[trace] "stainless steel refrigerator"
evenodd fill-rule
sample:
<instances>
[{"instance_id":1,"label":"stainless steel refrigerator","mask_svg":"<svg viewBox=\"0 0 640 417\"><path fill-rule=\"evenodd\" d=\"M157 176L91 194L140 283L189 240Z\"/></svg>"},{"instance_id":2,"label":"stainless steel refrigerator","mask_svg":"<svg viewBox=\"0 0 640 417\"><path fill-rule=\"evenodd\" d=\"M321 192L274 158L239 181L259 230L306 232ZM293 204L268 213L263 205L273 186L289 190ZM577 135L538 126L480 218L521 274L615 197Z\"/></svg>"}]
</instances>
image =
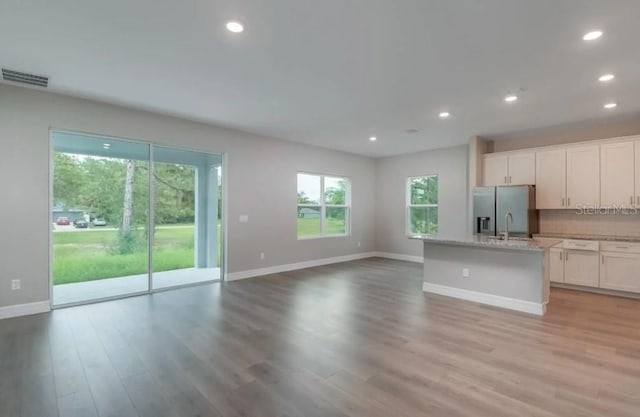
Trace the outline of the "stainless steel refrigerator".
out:
<instances>
[{"instance_id":1,"label":"stainless steel refrigerator","mask_svg":"<svg viewBox=\"0 0 640 417\"><path fill-rule=\"evenodd\" d=\"M528 237L538 232L538 212L535 207L535 186L529 185L515 185L513 186L483 187L476 187L473 192L473 206L474 234L487 235L499 235L506 232L506 223L509 222L509 235L513 236Z\"/></svg>"}]
</instances>

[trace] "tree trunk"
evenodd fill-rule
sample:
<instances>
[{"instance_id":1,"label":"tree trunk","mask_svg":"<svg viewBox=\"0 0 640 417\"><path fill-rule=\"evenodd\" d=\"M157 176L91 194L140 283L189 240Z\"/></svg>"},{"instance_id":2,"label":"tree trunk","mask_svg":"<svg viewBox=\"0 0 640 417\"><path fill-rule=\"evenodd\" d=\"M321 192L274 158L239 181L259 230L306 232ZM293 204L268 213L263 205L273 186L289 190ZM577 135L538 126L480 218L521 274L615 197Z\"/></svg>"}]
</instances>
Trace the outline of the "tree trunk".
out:
<instances>
[{"instance_id":1,"label":"tree trunk","mask_svg":"<svg viewBox=\"0 0 640 417\"><path fill-rule=\"evenodd\" d=\"M127 163L125 188L124 193L124 197L123 216L121 232L126 234L130 232L131 228L131 222L133 206L133 190L135 171L135 160L128 160Z\"/></svg>"}]
</instances>

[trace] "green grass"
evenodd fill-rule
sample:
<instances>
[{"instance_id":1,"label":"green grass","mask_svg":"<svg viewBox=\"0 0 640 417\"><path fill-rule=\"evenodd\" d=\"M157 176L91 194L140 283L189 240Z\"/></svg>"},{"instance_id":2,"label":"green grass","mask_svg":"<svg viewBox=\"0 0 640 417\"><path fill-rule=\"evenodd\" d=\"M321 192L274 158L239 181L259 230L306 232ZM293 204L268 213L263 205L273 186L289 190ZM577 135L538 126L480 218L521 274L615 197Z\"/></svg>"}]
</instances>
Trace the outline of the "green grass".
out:
<instances>
[{"instance_id":1,"label":"green grass","mask_svg":"<svg viewBox=\"0 0 640 417\"><path fill-rule=\"evenodd\" d=\"M138 249L132 254L120 254L115 251L118 238L118 230L85 230L72 232L53 232L53 269L54 285L76 282L80 282L147 273L148 265L147 245L143 230L138 230L136 234L138 241ZM160 226L156 228L154 245L153 270L157 272L194 267L194 229L192 225L174 227ZM220 227L217 235L220 243Z\"/></svg>"},{"instance_id":2,"label":"green grass","mask_svg":"<svg viewBox=\"0 0 640 417\"><path fill-rule=\"evenodd\" d=\"M298 237L310 237L319 235L321 230L320 219L297 218L297 223ZM345 225L344 220L329 218L326 221L326 231L328 235L340 235L345 234Z\"/></svg>"},{"instance_id":3,"label":"green grass","mask_svg":"<svg viewBox=\"0 0 640 417\"><path fill-rule=\"evenodd\" d=\"M118 254L116 250L118 231L105 229L91 229L71 232L53 232L53 269L54 285L103 279L148 273L148 258L144 230L135 231L138 241L138 250L130 254ZM160 226L156 228L155 235L153 263L153 270L157 272L194 267L194 225L176 225L174 226ZM320 219L298 219L298 237L311 237L320 233ZM344 220L328 218L326 224L327 234L341 235L345 233ZM219 225L218 238L220 243L221 234Z\"/></svg>"}]
</instances>

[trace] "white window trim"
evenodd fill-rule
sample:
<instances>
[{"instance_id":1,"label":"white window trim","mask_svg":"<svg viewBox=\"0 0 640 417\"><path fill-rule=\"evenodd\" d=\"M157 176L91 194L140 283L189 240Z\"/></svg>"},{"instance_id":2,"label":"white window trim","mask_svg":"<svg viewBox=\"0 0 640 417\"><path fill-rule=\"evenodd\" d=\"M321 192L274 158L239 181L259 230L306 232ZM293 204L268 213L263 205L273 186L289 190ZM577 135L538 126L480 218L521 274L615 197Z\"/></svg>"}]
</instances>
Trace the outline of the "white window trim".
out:
<instances>
[{"instance_id":1,"label":"white window trim","mask_svg":"<svg viewBox=\"0 0 640 417\"><path fill-rule=\"evenodd\" d=\"M320 177L320 204L297 204L296 207L320 207L321 225L321 231L319 235L301 236L303 237L297 236L297 240L304 240L328 238L351 236L351 180L349 177L338 175L313 173L304 171L298 171L297 174L316 176ZM325 203L325 177L336 178L345 180L345 205L334 205ZM346 208L345 221L345 233L335 234L326 234L326 208ZM296 228L296 236L297 234L297 226Z\"/></svg>"},{"instance_id":2,"label":"white window trim","mask_svg":"<svg viewBox=\"0 0 640 417\"><path fill-rule=\"evenodd\" d=\"M411 208L418 208L423 207L427 208L432 207L439 208L439 178L438 174L428 174L426 175L422 175L407 177L406 182L406 186L405 191L406 195L405 202L406 200L405 221L405 232L408 237L417 236L433 236L433 234L412 233L411 228L410 212ZM411 183L413 179L424 178L428 178L431 177L436 177L438 180L438 204L411 204ZM438 217L438 231L439 229L439 215Z\"/></svg>"}]
</instances>

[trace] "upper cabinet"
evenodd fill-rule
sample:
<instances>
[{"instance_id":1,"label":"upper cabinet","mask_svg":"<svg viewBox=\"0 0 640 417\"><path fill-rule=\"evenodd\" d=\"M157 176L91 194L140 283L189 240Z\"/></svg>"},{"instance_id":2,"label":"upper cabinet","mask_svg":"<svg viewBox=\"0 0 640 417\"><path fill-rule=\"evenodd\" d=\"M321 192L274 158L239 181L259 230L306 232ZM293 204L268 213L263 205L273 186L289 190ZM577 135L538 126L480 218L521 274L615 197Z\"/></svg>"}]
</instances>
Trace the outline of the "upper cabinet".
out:
<instances>
[{"instance_id":1,"label":"upper cabinet","mask_svg":"<svg viewBox=\"0 0 640 417\"><path fill-rule=\"evenodd\" d=\"M509 155L509 184L518 185L535 185L536 181L535 174L536 170L535 157L535 152L523 152L521 153L514 153Z\"/></svg>"},{"instance_id":2,"label":"upper cabinet","mask_svg":"<svg viewBox=\"0 0 640 417\"><path fill-rule=\"evenodd\" d=\"M512 185L534 185L536 180L535 175L535 152L516 152L518 153L500 154L487 154L484 158L483 172L484 186Z\"/></svg>"},{"instance_id":3,"label":"upper cabinet","mask_svg":"<svg viewBox=\"0 0 640 417\"><path fill-rule=\"evenodd\" d=\"M582 146L568 147L566 153L566 170L567 174L566 187L566 208L597 208L600 204L600 145L594 145L592 146Z\"/></svg>"},{"instance_id":4,"label":"upper cabinet","mask_svg":"<svg viewBox=\"0 0 640 417\"><path fill-rule=\"evenodd\" d=\"M640 193L636 193L635 186L634 168L635 164L634 147L634 141L603 144L601 147L601 207L618 207L622 206L627 207L636 203L636 196L640 196ZM640 158L640 151L638 155Z\"/></svg>"},{"instance_id":5,"label":"upper cabinet","mask_svg":"<svg viewBox=\"0 0 640 417\"><path fill-rule=\"evenodd\" d=\"M485 186L493 186L504 185L508 183L508 162L509 158L508 155L498 154L489 154L484 157L483 173L484 183Z\"/></svg>"},{"instance_id":6,"label":"upper cabinet","mask_svg":"<svg viewBox=\"0 0 640 417\"><path fill-rule=\"evenodd\" d=\"M536 176L536 209L559 209L566 208L566 149L550 149L536 152L536 166L535 170Z\"/></svg>"},{"instance_id":7,"label":"upper cabinet","mask_svg":"<svg viewBox=\"0 0 640 417\"><path fill-rule=\"evenodd\" d=\"M531 184L536 186L536 209L584 209L636 207L640 209L640 135L635 137L617 138L595 142L553 146L522 151L511 151L484 155L484 184L487 186Z\"/></svg>"}]
</instances>

